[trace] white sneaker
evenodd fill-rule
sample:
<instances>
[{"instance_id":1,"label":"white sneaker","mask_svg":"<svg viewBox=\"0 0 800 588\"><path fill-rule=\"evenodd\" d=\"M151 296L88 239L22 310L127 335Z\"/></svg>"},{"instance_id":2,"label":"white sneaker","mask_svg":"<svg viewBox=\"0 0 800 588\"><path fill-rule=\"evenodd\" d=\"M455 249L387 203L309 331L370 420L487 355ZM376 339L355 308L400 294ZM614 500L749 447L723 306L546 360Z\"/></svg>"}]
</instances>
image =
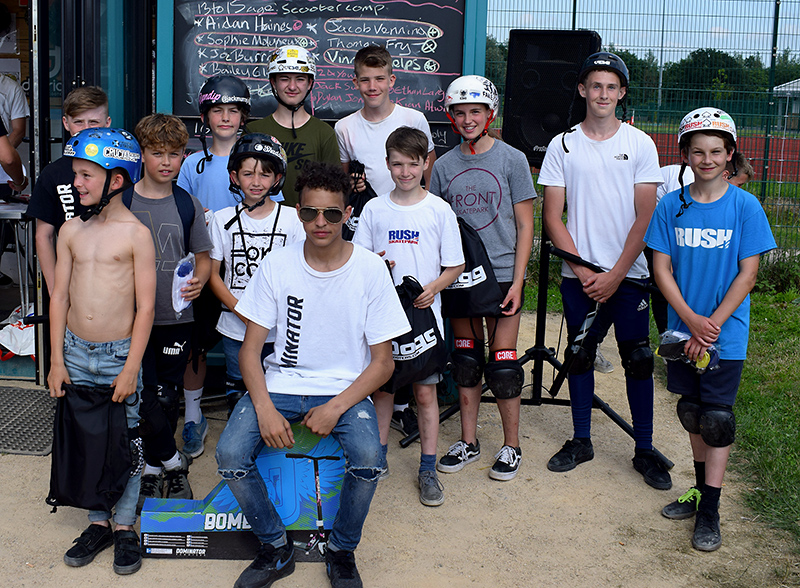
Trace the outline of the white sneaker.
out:
<instances>
[{"instance_id":1,"label":"white sneaker","mask_svg":"<svg viewBox=\"0 0 800 588\"><path fill-rule=\"evenodd\" d=\"M601 373L609 373L613 372L615 368L611 362L606 359L598 348L594 362L594 370Z\"/></svg>"}]
</instances>

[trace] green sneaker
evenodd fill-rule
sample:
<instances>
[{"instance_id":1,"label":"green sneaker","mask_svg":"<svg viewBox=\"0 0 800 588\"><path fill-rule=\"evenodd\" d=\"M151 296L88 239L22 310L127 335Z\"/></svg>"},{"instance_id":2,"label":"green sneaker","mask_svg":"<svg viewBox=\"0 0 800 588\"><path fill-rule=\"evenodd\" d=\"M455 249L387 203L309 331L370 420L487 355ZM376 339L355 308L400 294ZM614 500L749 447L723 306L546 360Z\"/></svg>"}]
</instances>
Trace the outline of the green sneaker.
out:
<instances>
[{"instance_id":1,"label":"green sneaker","mask_svg":"<svg viewBox=\"0 0 800 588\"><path fill-rule=\"evenodd\" d=\"M696 487L692 487L685 493L675 501L667 505L662 509L661 514L668 519L679 520L690 518L696 514L699 505L701 494L700 490Z\"/></svg>"}]
</instances>

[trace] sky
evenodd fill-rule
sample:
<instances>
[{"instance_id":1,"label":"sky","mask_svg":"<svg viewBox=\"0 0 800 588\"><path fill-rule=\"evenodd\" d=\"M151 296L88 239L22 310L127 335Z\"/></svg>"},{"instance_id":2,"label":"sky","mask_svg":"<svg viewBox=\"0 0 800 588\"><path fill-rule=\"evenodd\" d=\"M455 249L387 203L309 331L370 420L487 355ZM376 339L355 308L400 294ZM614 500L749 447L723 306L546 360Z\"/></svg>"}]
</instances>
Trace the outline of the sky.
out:
<instances>
[{"instance_id":1,"label":"sky","mask_svg":"<svg viewBox=\"0 0 800 588\"><path fill-rule=\"evenodd\" d=\"M604 47L613 44L616 48L629 50L641 56L652 50L657 60L663 59L664 63L680 60L696 48L713 48L747 57L758 53L765 65L769 65L773 33L775 0L553 0L489 0L488 33L501 41L506 41L510 28L572 29L573 3L576 8L576 28L595 30L600 34ZM795 58L800 58L800 0L780 0L777 48L779 52L790 48Z\"/></svg>"}]
</instances>

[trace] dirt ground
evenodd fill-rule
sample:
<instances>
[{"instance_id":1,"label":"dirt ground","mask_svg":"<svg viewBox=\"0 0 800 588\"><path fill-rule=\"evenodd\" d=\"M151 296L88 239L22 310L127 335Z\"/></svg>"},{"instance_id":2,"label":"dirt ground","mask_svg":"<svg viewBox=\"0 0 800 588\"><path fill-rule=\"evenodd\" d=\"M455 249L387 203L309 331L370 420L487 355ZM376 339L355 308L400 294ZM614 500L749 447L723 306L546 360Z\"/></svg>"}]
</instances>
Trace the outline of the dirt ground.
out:
<instances>
[{"instance_id":1,"label":"dirt ground","mask_svg":"<svg viewBox=\"0 0 800 588\"><path fill-rule=\"evenodd\" d=\"M673 399L656 378L655 445L674 462L672 491L650 489L632 467L633 441L598 410L593 415L594 460L562 475L547 471L546 462L571 434L569 408L552 406L523 406L521 421L523 464L516 480L496 483L486 475L503 440L496 406L483 404L479 423L483 457L457 474L440 474L447 495L444 505L434 509L419 504L416 479L420 445L400 449L398 432L391 431L389 461L392 475L378 486L356 559L366 586L385 588L446 587L635 587L672 588L797 586L799 558L787 536L763 525L741 503L742 483L730 474L723 490L721 513L723 545L716 553L699 553L689 545L694 522L663 519L659 510L693 484L693 469L686 436L675 416ZM67 568L62 554L87 523L83 512L65 507L52 515L44 502L48 487L50 458L0 455L0 585L11 587L76 587L231 586L247 562L211 560L145 560L141 571L129 577L116 577L111 568L112 550L105 550L86 568ZM206 413L211 426L205 454L196 460L189 475L196 497L205 496L218 482L213 455L225 415L221 407ZM602 351L616 366L615 372L596 376L598 395L629 420L622 371L611 336L602 345ZM295 574L275 584L281 588L329 586L322 563L298 563ZM460 436L459 416L455 416L441 425L439 456ZM533 315L524 318L519 351L534 345ZM559 317L548 317L548 347L557 345Z\"/></svg>"}]
</instances>

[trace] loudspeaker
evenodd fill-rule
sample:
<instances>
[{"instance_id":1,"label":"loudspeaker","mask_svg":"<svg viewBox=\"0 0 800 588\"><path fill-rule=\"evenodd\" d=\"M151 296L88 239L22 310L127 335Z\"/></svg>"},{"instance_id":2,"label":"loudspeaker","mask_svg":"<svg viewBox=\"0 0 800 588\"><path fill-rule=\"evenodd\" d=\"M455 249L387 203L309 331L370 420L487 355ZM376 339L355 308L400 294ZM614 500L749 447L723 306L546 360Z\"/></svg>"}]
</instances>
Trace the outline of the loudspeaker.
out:
<instances>
[{"instance_id":1,"label":"loudspeaker","mask_svg":"<svg viewBox=\"0 0 800 588\"><path fill-rule=\"evenodd\" d=\"M585 118L585 102L580 99L575 101L579 70L586 58L601 49L601 38L595 31L524 30L516 29L509 32L509 39L505 97L503 115L503 140L524 153L532 167L541 167L549 141L557 134L567 130L570 105L573 110L570 119L572 126Z\"/></svg>"}]
</instances>

